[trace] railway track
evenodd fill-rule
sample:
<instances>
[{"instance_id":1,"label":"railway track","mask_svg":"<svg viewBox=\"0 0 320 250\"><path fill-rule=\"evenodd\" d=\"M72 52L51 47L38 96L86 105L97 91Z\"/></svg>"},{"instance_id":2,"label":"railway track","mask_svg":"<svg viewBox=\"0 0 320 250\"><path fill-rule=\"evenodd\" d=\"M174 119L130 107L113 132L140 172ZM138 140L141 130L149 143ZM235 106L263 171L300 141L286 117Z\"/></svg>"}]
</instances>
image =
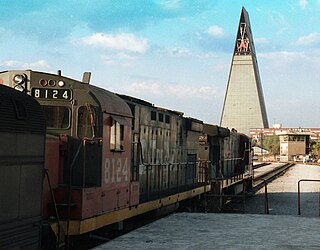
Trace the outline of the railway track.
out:
<instances>
[{"instance_id":1,"label":"railway track","mask_svg":"<svg viewBox=\"0 0 320 250\"><path fill-rule=\"evenodd\" d=\"M257 169L263 167L267 165L268 165L272 164L269 162L265 162L263 163L255 164L253 167L253 169Z\"/></svg>"},{"instance_id":2,"label":"railway track","mask_svg":"<svg viewBox=\"0 0 320 250\"><path fill-rule=\"evenodd\" d=\"M259 175L253 177L253 191L255 192L261 188L265 185L273 180L279 176L285 173L288 169L294 165L296 165L293 163L284 163L284 164L274 168ZM253 168L256 169L261 167L263 166L258 166L256 167ZM267 164L263 165L266 166Z\"/></svg>"},{"instance_id":3,"label":"railway track","mask_svg":"<svg viewBox=\"0 0 320 250\"><path fill-rule=\"evenodd\" d=\"M238 213L240 212L245 213L245 202L246 196L252 196L260 189L264 187L266 188L266 185L281 175L285 173L289 168L296 164L290 163L277 164L275 165L271 163L262 163L254 166L253 189L247 192L245 196L241 195L235 196L231 199L223 206L222 211L229 213Z\"/></svg>"}]
</instances>

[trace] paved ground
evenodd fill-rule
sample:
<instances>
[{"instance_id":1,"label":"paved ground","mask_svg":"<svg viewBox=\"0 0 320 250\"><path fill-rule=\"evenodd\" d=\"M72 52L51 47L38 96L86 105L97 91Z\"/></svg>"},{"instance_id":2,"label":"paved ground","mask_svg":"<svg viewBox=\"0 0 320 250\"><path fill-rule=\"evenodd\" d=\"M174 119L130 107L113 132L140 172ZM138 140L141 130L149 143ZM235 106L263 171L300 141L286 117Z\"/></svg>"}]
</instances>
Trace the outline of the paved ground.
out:
<instances>
[{"instance_id":1,"label":"paved ground","mask_svg":"<svg viewBox=\"0 0 320 250\"><path fill-rule=\"evenodd\" d=\"M319 203L319 195L320 183L302 183L302 216L297 216L297 180L303 178L313 179L317 178L320 179L320 167L303 165L296 165L283 176L268 185L270 215L258 214L264 212L263 198L263 190L246 202L246 214L181 213L172 215L145 226L96 248L98 249L217 249L320 249L320 239L319 234L320 230Z\"/></svg>"},{"instance_id":2,"label":"paved ground","mask_svg":"<svg viewBox=\"0 0 320 250\"><path fill-rule=\"evenodd\" d=\"M299 164L292 167L282 176L267 185L269 206L269 214L286 215L298 215L298 181L301 179L316 179L320 180L320 166ZM320 182L301 182L300 186L301 190L301 216L319 216ZM246 201L246 213L264 213L264 207L265 191L262 187L254 197L250 198Z\"/></svg>"}]
</instances>

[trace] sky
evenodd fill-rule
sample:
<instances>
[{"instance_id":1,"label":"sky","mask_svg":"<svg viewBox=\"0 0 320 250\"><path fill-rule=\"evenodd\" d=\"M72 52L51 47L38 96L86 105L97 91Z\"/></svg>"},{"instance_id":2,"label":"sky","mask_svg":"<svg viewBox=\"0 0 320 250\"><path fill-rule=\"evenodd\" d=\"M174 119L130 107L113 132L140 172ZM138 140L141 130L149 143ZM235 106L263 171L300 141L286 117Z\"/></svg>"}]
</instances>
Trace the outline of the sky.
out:
<instances>
[{"instance_id":1,"label":"sky","mask_svg":"<svg viewBox=\"0 0 320 250\"><path fill-rule=\"evenodd\" d=\"M318 98L320 78L320 0L154 0L18 0L2 0L0 4L0 70L25 69L55 73L60 69L65 76L81 80L83 72L88 71L92 72L91 83L111 91L136 97L150 102L160 107L183 112L186 117L191 117L213 124L219 125L242 5L248 11L254 40L269 124L281 123L283 127L320 127L320 98Z\"/></svg>"}]
</instances>

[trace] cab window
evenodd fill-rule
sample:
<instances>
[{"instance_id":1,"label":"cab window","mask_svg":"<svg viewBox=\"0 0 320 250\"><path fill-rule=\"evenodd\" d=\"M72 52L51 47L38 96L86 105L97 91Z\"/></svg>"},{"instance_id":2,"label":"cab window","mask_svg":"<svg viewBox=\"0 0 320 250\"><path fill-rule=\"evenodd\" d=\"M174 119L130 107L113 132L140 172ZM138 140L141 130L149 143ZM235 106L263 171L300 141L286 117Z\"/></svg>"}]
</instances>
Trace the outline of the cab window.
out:
<instances>
[{"instance_id":1,"label":"cab window","mask_svg":"<svg viewBox=\"0 0 320 250\"><path fill-rule=\"evenodd\" d=\"M79 107L78 112L78 126L77 133L79 138L92 138L96 136L96 112L95 108L91 105L85 105L87 106L83 106Z\"/></svg>"},{"instance_id":2,"label":"cab window","mask_svg":"<svg viewBox=\"0 0 320 250\"><path fill-rule=\"evenodd\" d=\"M123 142L124 144L124 127L126 123L126 122L125 118L117 116L111 116L111 120L110 135L110 149L112 150L123 151L124 149Z\"/></svg>"},{"instance_id":3,"label":"cab window","mask_svg":"<svg viewBox=\"0 0 320 250\"><path fill-rule=\"evenodd\" d=\"M62 106L49 106L43 105L42 107L43 109L45 114L47 127L50 129L68 129L70 125L70 110L68 107Z\"/></svg>"}]
</instances>

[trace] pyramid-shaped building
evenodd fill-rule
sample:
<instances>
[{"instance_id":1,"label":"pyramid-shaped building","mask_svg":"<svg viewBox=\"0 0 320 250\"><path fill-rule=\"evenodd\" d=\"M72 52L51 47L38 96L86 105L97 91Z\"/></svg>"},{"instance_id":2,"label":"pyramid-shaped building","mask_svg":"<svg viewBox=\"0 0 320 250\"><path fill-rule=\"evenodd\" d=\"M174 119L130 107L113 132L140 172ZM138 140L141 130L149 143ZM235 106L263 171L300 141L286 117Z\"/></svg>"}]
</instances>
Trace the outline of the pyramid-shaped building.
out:
<instances>
[{"instance_id":1,"label":"pyramid-shaped building","mask_svg":"<svg viewBox=\"0 0 320 250\"><path fill-rule=\"evenodd\" d=\"M242 9L237 34L230 71L224 102L220 125L224 127L233 128L240 132L249 135L250 128L268 128L268 123L266 109L263 94L259 72L249 18L247 11L243 7Z\"/></svg>"}]
</instances>

